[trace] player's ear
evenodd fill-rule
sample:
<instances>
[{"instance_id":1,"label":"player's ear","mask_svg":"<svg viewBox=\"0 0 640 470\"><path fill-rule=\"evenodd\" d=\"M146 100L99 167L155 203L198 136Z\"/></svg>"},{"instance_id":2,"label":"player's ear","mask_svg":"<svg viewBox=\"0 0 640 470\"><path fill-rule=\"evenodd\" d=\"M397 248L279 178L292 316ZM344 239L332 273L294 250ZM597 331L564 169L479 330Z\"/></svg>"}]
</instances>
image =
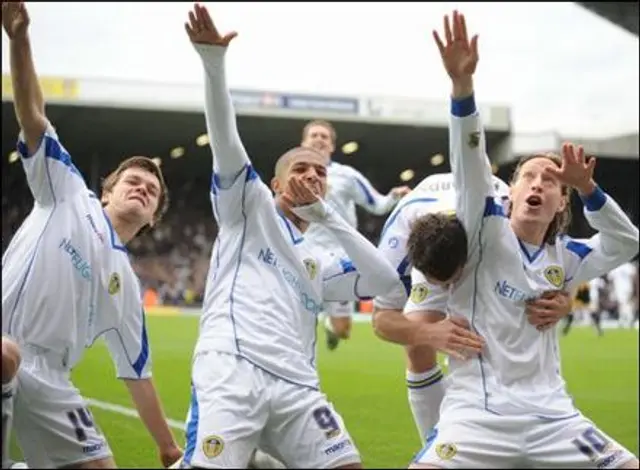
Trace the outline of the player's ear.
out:
<instances>
[{"instance_id":1,"label":"player's ear","mask_svg":"<svg viewBox=\"0 0 640 470\"><path fill-rule=\"evenodd\" d=\"M272 191L276 194L280 194L280 193L282 189L281 184L278 178L274 176L271 180L270 184Z\"/></svg>"}]
</instances>

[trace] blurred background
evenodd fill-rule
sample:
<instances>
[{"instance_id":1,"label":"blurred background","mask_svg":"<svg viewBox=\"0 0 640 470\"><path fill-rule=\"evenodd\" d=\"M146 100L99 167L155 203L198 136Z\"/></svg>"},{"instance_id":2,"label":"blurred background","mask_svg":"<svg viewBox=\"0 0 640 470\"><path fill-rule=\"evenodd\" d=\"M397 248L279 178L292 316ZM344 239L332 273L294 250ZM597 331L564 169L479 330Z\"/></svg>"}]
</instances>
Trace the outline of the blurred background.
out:
<instances>
[{"instance_id":1,"label":"blurred background","mask_svg":"<svg viewBox=\"0 0 640 470\"><path fill-rule=\"evenodd\" d=\"M414 185L429 174L448 171L447 100L449 85L431 37L431 28L440 26L442 15L460 7L466 14L471 32L479 32L481 60L477 76L477 95L487 129L489 154L496 173L507 181L518 158L529 153L556 150L565 139L584 145L589 154L598 155L597 180L623 207L638 225L638 4L622 2L556 3L377 3L215 3L210 9L221 30L240 32L228 51L227 69L241 136L260 175L269 180L276 157L299 142L305 121L316 118L329 119L337 128L338 140L335 160L357 167L382 193L399 184ZM48 104L47 113L90 187L99 192L101 179L125 157L137 154L155 157L165 173L172 202L167 216L153 231L131 242L131 258L144 286L146 305L197 306L201 303L211 248L216 234L209 198L211 155L204 126L202 72L199 60L182 29L189 3L72 3L28 3L32 21L31 33L35 59ZM14 147L18 131L13 109L6 37L2 40L2 250L33 205ZM375 243L385 218L359 212L361 231ZM588 237L591 233L576 200L571 235Z\"/></svg>"}]
</instances>

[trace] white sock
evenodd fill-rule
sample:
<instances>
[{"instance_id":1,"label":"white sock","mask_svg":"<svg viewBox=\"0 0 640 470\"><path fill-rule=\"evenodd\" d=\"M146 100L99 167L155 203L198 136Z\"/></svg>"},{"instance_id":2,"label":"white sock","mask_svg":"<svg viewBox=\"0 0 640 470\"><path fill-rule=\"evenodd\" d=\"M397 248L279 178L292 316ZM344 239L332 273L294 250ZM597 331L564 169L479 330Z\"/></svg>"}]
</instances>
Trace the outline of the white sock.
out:
<instances>
[{"instance_id":1,"label":"white sock","mask_svg":"<svg viewBox=\"0 0 640 470\"><path fill-rule=\"evenodd\" d=\"M329 331L335 334L335 332L333 328L333 325L331 321L331 317L328 315L325 316L324 324L325 328Z\"/></svg>"},{"instance_id":2,"label":"white sock","mask_svg":"<svg viewBox=\"0 0 640 470\"><path fill-rule=\"evenodd\" d=\"M249 468L260 469L286 469L286 466L276 458L258 449L257 448L253 455L249 464Z\"/></svg>"},{"instance_id":3,"label":"white sock","mask_svg":"<svg viewBox=\"0 0 640 470\"><path fill-rule=\"evenodd\" d=\"M444 376L439 366L437 366L425 372L421 373L406 372L409 404L420 436L421 442L424 443L431 430L437 423L439 419L440 406L444 395L445 389L443 380Z\"/></svg>"}]
</instances>

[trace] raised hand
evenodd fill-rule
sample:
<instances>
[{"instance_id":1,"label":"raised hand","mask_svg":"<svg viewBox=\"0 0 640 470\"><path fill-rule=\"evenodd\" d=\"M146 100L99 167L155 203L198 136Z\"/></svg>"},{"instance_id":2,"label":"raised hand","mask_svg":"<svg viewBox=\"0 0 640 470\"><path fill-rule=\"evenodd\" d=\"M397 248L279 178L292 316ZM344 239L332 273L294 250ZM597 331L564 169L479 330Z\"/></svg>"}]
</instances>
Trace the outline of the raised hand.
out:
<instances>
[{"instance_id":1,"label":"raised hand","mask_svg":"<svg viewBox=\"0 0 640 470\"><path fill-rule=\"evenodd\" d=\"M282 196L291 207L297 207L310 205L318 201L319 197L315 194L309 185L301 178L297 176L291 176L287 183L287 188L285 192Z\"/></svg>"},{"instance_id":2,"label":"raised hand","mask_svg":"<svg viewBox=\"0 0 640 470\"><path fill-rule=\"evenodd\" d=\"M454 82L469 79L473 76L479 59L478 52L478 35L474 35L469 41L464 14L463 15L454 10L451 23L448 15L444 15L444 42L434 29L433 36L439 50L445 70Z\"/></svg>"},{"instance_id":3,"label":"raised hand","mask_svg":"<svg viewBox=\"0 0 640 470\"><path fill-rule=\"evenodd\" d=\"M185 28L191 42L198 44L206 44L227 47L232 40L237 36L237 32L231 32L221 36L212 20L207 8L195 3L193 11L189 11L189 21L185 24Z\"/></svg>"},{"instance_id":4,"label":"raised hand","mask_svg":"<svg viewBox=\"0 0 640 470\"><path fill-rule=\"evenodd\" d=\"M570 143L565 143L562 148L562 164L560 168L550 165L545 168L545 172L555 177L563 184L574 188L583 195L588 195L596 188L593 179L594 170L596 163L595 157L586 158L584 150L582 146L575 146Z\"/></svg>"},{"instance_id":5,"label":"raised hand","mask_svg":"<svg viewBox=\"0 0 640 470\"><path fill-rule=\"evenodd\" d=\"M30 20L26 7L24 2L2 2L2 21L3 27L7 35L10 39L14 39L26 36Z\"/></svg>"}]
</instances>

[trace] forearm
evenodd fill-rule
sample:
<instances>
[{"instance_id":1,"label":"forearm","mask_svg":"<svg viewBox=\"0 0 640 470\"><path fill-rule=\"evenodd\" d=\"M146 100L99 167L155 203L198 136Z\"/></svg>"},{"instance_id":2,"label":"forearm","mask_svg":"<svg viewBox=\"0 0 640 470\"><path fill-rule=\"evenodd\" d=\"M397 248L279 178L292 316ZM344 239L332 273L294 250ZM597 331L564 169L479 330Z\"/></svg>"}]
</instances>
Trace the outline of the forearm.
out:
<instances>
[{"instance_id":1,"label":"forearm","mask_svg":"<svg viewBox=\"0 0 640 470\"><path fill-rule=\"evenodd\" d=\"M407 346L413 344L413 336L416 328L416 324L410 320L403 314L401 310L383 309L376 309L373 314L372 323L375 334L382 339L386 341Z\"/></svg>"},{"instance_id":2,"label":"forearm","mask_svg":"<svg viewBox=\"0 0 640 470\"><path fill-rule=\"evenodd\" d=\"M218 46L198 44L194 45L202 60L205 73L205 111L207 130L213 155L216 172L224 178L234 177L249 163L249 159L241 141L237 127L235 113L230 93L227 85L225 67L225 58L226 48Z\"/></svg>"},{"instance_id":3,"label":"forearm","mask_svg":"<svg viewBox=\"0 0 640 470\"><path fill-rule=\"evenodd\" d=\"M398 201L399 200L390 193L390 194L384 196L380 195L374 199L374 204L367 206L365 206L366 210L372 214L380 216L388 213L394 208Z\"/></svg>"},{"instance_id":4,"label":"forearm","mask_svg":"<svg viewBox=\"0 0 640 470\"><path fill-rule=\"evenodd\" d=\"M351 227L336 213L332 212L327 217L324 224L334 235L356 268L360 276L357 285L357 294L361 297L371 297L385 294L395 288L400 281L394 268L387 259L382 256L376 247L363 236Z\"/></svg>"},{"instance_id":5,"label":"forearm","mask_svg":"<svg viewBox=\"0 0 640 470\"><path fill-rule=\"evenodd\" d=\"M159 449L166 449L170 447L177 447L175 439L168 425L157 393L151 378L135 380L129 379L124 379L135 406L141 419L156 443Z\"/></svg>"},{"instance_id":6,"label":"forearm","mask_svg":"<svg viewBox=\"0 0 640 470\"><path fill-rule=\"evenodd\" d=\"M20 37L10 40L10 60L14 107L17 119L23 132L30 151L35 151L41 136L47 127L44 100L34 65L29 36Z\"/></svg>"},{"instance_id":7,"label":"forearm","mask_svg":"<svg viewBox=\"0 0 640 470\"><path fill-rule=\"evenodd\" d=\"M584 214L591 227L597 230L601 249L604 254L617 258L620 264L627 261L638 253L639 233L638 229L616 202L594 183L578 191L584 205Z\"/></svg>"}]
</instances>

